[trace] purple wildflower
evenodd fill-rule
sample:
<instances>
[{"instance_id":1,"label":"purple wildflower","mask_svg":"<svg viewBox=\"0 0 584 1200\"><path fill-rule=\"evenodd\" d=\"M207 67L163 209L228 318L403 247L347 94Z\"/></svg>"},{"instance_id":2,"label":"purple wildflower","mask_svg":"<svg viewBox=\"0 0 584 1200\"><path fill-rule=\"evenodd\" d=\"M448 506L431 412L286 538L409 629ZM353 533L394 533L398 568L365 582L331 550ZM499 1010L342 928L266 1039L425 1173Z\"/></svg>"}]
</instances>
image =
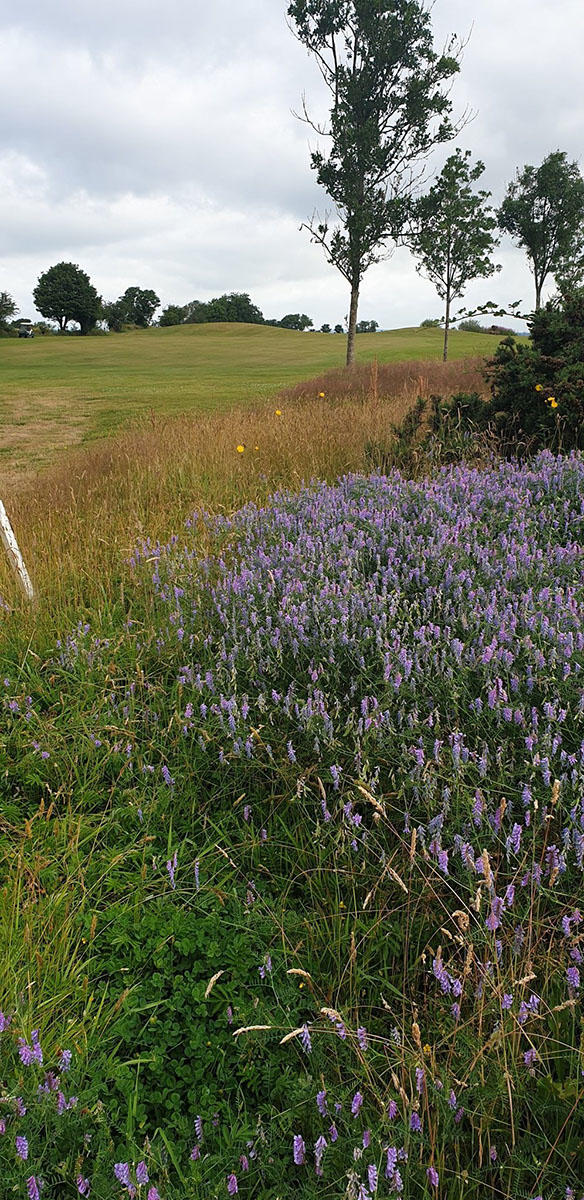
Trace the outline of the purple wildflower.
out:
<instances>
[{"instance_id":1,"label":"purple wildflower","mask_svg":"<svg viewBox=\"0 0 584 1200\"><path fill-rule=\"evenodd\" d=\"M398 1154L397 1149L393 1147L389 1147L387 1151L387 1158L385 1170L385 1176L388 1178L392 1178L397 1168Z\"/></svg>"},{"instance_id":2,"label":"purple wildflower","mask_svg":"<svg viewBox=\"0 0 584 1200\"><path fill-rule=\"evenodd\" d=\"M29 1148L27 1139L23 1136L16 1136L15 1143L16 1151L19 1157L25 1162L28 1158Z\"/></svg>"},{"instance_id":3,"label":"purple wildflower","mask_svg":"<svg viewBox=\"0 0 584 1200\"><path fill-rule=\"evenodd\" d=\"M495 1146L491 1146L489 1153L490 1162L495 1163L497 1160L498 1154L497 1150Z\"/></svg>"},{"instance_id":4,"label":"purple wildflower","mask_svg":"<svg viewBox=\"0 0 584 1200\"><path fill-rule=\"evenodd\" d=\"M194 874L196 891L199 892L200 888L200 864L198 858L194 864Z\"/></svg>"},{"instance_id":5,"label":"purple wildflower","mask_svg":"<svg viewBox=\"0 0 584 1200\"><path fill-rule=\"evenodd\" d=\"M456 1109L457 1105L457 1098L455 1092L451 1088L450 1092L448 1102L450 1108Z\"/></svg>"},{"instance_id":6,"label":"purple wildflower","mask_svg":"<svg viewBox=\"0 0 584 1200\"><path fill-rule=\"evenodd\" d=\"M145 1162L141 1161L136 1165L136 1180L139 1185L143 1185L149 1183L149 1178L147 1168Z\"/></svg>"},{"instance_id":7,"label":"purple wildflower","mask_svg":"<svg viewBox=\"0 0 584 1200\"><path fill-rule=\"evenodd\" d=\"M351 1108L351 1113L355 1119L358 1115L363 1103L363 1097L361 1093L357 1091L354 1096L352 1101Z\"/></svg>"},{"instance_id":8,"label":"purple wildflower","mask_svg":"<svg viewBox=\"0 0 584 1200\"><path fill-rule=\"evenodd\" d=\"M418 1113L415 1111L411 1113L410 1122L410 1130L413 1132L420 1132L422 1127L420 1118Z\"/></svg>"},{"instance_id":9,"label":"purple wildflower","mask_svg":"<svg viewBox=\"0 0 584 1200\"><path fill-rule=\"evenodd\" d=\"M6 1016L1 1010L0 1012L0 1033L4 1032L10 1026L11 1018Z\"/></svg>"},{"instance_id":10,"label":"purple wildflower","mask_svg":"<svg viewBox=\"0 0 584 1200\"><path fill-rule=\"evenodd\" d=\"M524 1053L524 1062L526 1066L531 1068L537 1060L537 1051L533 1048L531 1048Z\"/></svg>"},{"instance_id":11,"label":"purple wildflower","mask_svg":"<svg viewBox=\"0 0 584 1200\"><path fill-rule=\"evenodd\" d=\"M312 1049L312 1044L309 1029L307 1024L303 1024L300 1036L301 1043L303 1048L306 1053L310 1053Z\"/></svg>"},{"instance_id":12,"label":"purple wildflower","mask_svg":"<svg viewBox=\"0 0 584 1200\"><path fill-rule=\"evenodd\" d=\"M417 1067L415 1072L416 1078L416 1090L420 1095L424 1087L425 1077L425 1072L423 1068Z\"/></svg>"},{"instance_id":13,"label":"purple wildflower","mask_svg":"<svg viewBox=\"0 0 584 1200\"><path fill-rule=\"evenodd\" d=\"M178 860L178 854L176 850L172 859L167 860L166 867L169 877L171 886L174 890L176 886L175 881L175 876Z\"/></svg>"},{"instance_id":14,"label":"purple wildflower","mask_svg":"<svg viewBox=\"0 0 584 1200\"><path fill-rule=\"evenodd\" d=\"M369 1129L366 1129L363 1133L362 1143L365 1150L369 1147L371 1139L371 1134Z\"/></svg>"},{"instance_id":15,"label":"purple wildflower","mask_svg":"<svg viewBox=\"0 0 584 1200\"><path fill-rule=\"evenodd\" d=\"M293 1158L295 1165L303 1165L305 1161L305 1144L301 1135L294 1135L293 1140Z\"/></svg>"},{"instance_id":16,"label":"purple wildflower","mask_svg":"<svg viewBox=\"0 0 584 1200\"><path fill-rule=\"evenodd\" d=\"M128 1188L132 1186L130 1172L129 1164L127 1163L116 1163L114 1166L114 1174L119 1183Z\"/></svg>"},{"instance_id":17,"label":"purple wildflower","mask_svg":"<svg viewBox=\"0 0 584 1200\"><path fill-rule=\"evenodd\" d=\"M368 1047L367 1030L361 1026L357 1028L357 1035L358 1043L360 1047L363 1051L366 1051Z\"/></svg>"},{"instance_id":18,"label":"purple wildflower","mask_svg":"<svg viewBox=\"0 0 584 1200\"><path fill-rule=\"evenodd\" d=\"M227 1183L227 1190L229 1195L233 1195L238 1193L238 1184L236 1175L232 1173L228 1176Z\"/></svg>"},{"instance_id":19,"label":"purple wildflower","mask_svg":"<svg viewBox=\"0 0 584 1200\"><path fill-rule=\"evenodd\" d=\"M62 1073L64 1073L68 1071L70 1067L72 1059L72 1052L69 1050L62 1050L60 1054L59 1068Z\"/></svg>"},{"instance_id":20,"label":"purple wildflower","mask_svg":"<svg viewBox=\"0 0 584 1200\"><path fill-rule=\"evenodd\" d=\"M336 1126L333 1121L329 1129L329 1135L330 1139L333 1144L337 1141L338 1137L338 1132Z\"/></svg>"},{"instance_id":21,"label":"purple wildflower","mask_svg":"<svg viewBox=\"0 0 584 1200\"><path fill-rule=\"evenodd\" d=\"M190 1157L191 1161L197 1161L201 1156L201 1147L196 1143L191 1152Z\"/></svg>"},{"instance_id":22,"label":"purple wildflower","mask_svg":"<svg viewBox=\"0 0 584 1200\"><path fill-rule=\"evenodd\" d=\"M580 986L580 975L578 967L569 967L566 972L567 982L571 990L578 990Z\"/></svg>"},{"instance_id":23,"label":"purple wildflower","mask_svg":"<svg viewBox=\"0 0 584 1200\"><path fill-rule=\"evenodd\" d=\"M27 1180L27 1189L29 1200L40 1200L40 1184L35 1176L30 1176Z\"/></svg>"},{"instance_id":24,"label":"purple wildflower","mask_svg":"<svg viewBox=\"0 0 584 1200\"><path fill-rule=\"evenodd\" d=\"M321 1134L315 1144L315 1164L316 1174L321 1177L322 1174L322 1160L327 1144L326 1140Z\"/></svg>"},{"instance_id":25,"label":"purple wildflower","mask_svg":"<svg viewBox=\"0 0 584 1200\"><path fill-rule=\"evenodd\" d=\"M437 1188L439 1183L439 1178L438 1173L435 1168L432 1166L427 1169L427 1175L428 1181L431 1187Z\"/></svg>"},{"instance_id":26,"label":"purple wildflower","mask_svg":"<svg viewBox=\"0 0 584 1200\"><path fill-rule=\"evenodd\" d=\"M160 1196L157 1188L153 1186L148 1190L147 1200L160 1200Z\"/></svg>"},{"instance_id":27,"label":"purple wildflower","mask_svg":"<svg viewBox=\"0 0 584 1200\"><path fill-rule=\"evenodd\" d=\"M90 1184L88 1179L84 1177L80 1174L77 1178L76 1182L78 1194L84 1197L88 1197L90 1194Z\"/></svg>"},{"instance_id":28,"label":"purple wildflower","mask_svg":"<svg viewBox=\"0 0 584 1200\"><path fill-rule=\"evenodd\" d=\"M197 1115L194 1122L195 1132L200 1143L203 1139L203 1132L202 1119L200 1115Z\"/></svg>"},{"instance_id":29,"label":"purple wildflower","mask_svg":"<svg viewBox=\"0 0 584 1200\"><path fill-rule=\"evenodd\" d=\"M378 1179L378 1175L377 1168L374 1164L370 1164L367 1169L368 1177L368 1185L371 1192L375 1192L377 1189Z\"/></svg>"},{"instance_id":30,"label":"purple wildflower","mask_svg":"<svg viewBox=\"0 0 584 1200\"><path fill-rule=\"evenodd\" d=\"M326 1106L326 1090L322 1090L317 1093L316 1098L316 1102L319 1113L323 1116L325 1116L327 1111Z\"/></svg>"},{"instance_id":31,"label":"purple wildflower","mask_svg":"<svg viewBox=\"0 0 584 1200\"><path fill-rule=\"evenodd\" d=\"M388 1108L388 1116L390 1120L394 1120L397 1115L398 1111L398 1107L396 1102L393 1099L389 1101Z\"/></svg>"},{"instance_id":32,"label":"purple wildflower","mask_svg":"<svg viewBox=\"0 0 584 1200\"><path fill-rule=\"evenodd\" d=\"M240 1165L242 1172L247 1172L249 1169L249 1160L246 1154L242 1154L240 1157Z\"/></svg>"}]
</instances>

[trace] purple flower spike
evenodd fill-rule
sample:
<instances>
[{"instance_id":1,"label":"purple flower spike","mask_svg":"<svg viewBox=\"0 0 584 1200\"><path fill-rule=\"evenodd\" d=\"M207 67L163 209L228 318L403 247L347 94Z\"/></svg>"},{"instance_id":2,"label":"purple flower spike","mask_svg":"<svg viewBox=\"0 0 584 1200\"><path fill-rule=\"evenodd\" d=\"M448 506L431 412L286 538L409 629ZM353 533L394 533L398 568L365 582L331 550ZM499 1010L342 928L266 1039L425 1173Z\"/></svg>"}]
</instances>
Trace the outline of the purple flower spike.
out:
<instances>
[{"instance_id":1,"label":"purple flower spike","mask_svg":"<svg viewBox=\"0 0 584 1200\"><path fill-rule=\"evenodd\" d=\"M149 1183L149 1178L147 1168L145 1162L142 1161L137 1164L136 1171L136 1180L139 1185L143 1185Z\"/></svg>"},{"instance_id":2,"label":"purple flower spike","mask_svg":"<svg viewBox=\"0 0 584 1200\"><path fill-rule=\"evenodd\" d=\"M326 1090L322 1090L317 1093L316 1098L316 1102L319 1113L323 1116L325 1116L327 1111L326 1106Z\"/></svg>"},{"instance_id":3,"label":"purple flower spike","mask_svg":"<svg viewBox=\"0 0 584 1200\"><path fill-rule=\"evenodd\" d=\"M234 1195L238 1193L238 1184L236 1175L232 1173L228 1176L227 1183L227 1190L229 1195Z\"/></svg>"},{"instance_id":4,"label":"purple flower spike","mask_svg":"<svg viewBox=\"0 0 584 1200\"><path fill-rule=\"evenodd\" d=\"M352 1101L351 1108L351 1113L355 1119L358 1115L363 1103L363 1097L361 1093L357 1091L354 1096Z\"/></svg>"},{"instance_id":5,"label":"purple flower spike","mask_svg":"<svg viewBox=\"0 0 584 1200\"><path fill-rule=\"evenodd\" d=\"M40 1200L40 1187L39 1182L35 1176L30 1176L27 1180L27 1189L29 1200Z\"/></svg>"},{"instance_id":6,"label":"purple flower spike","mask_svg":"<svg viewBox=\"0 0 584 1200\"><path fill-rule=\"evenodd\" d=\"M293 1142L293 1157L295 1165L303 1165L305 1161L305 1144L301 1135L294 1135Z\"/></svg>"},{"instance_id":7,"label":"purple flower spike","mask_svg":"<svg viewBox=\"0 0 584 1200\"><path fill-rule=\"evenodd\" d=\"M413 1132L420 1132L422 1127L420 1118L418 1112L412 1112L410 1119L410 1130Z\"/></svg>"},{"instance_id":8,"label":"purple flower spike","mask_svg":"<svg viewBox=\"0 0 584 1200\"><path fill-rule=\"evenodd\" d=\"M431 1187L437 1188L439 1184L439 1178L438 1173L434 1167L429 1167L427 1170L427 1175L428 1181Z\"/></svg>"},{"instance_id":9,"label":"purple flower spike","mask_svg":"<svg viewBox=\"0 0 584 1200\"><path fill-rule=\"evenodd\" d=\"M364 1027L358 1027L357 1032L357 1037L360 1048L364 1051L366 1051L368 1047L368 1043L367 1032Z\"/></svg>"},{"instance_id":10,"label":"purple flower spike","mask_svg":"<svg viewBox=\"0 0 584 1200\"><path fill-rule=\"evenodd\" d=\"M130 1168L128 1163L116 1163L114 1166L114 1174L119 1183L129 1188L132 1186L130 1172Z\"/></svg>"},{"instance_id":11,"label":"purple flower spike","mask_svg":"<svg viewBox=\"0 0 584 1200\"><path fill-rule=\"evenodd\" d=\"M373 1194L377 1189L378 1179L378 1175L377 1168L374 1164L368 1165L368 1183L369 1189Z\"/></svg>"},{"instance_id":12,"label":"purple flower spike","mask_svg":"<svg viewBox=\"0 0 584 1200\"><path fill-rule=\"evenodd\" d=\"M196 1161L200 1159L201 1155L201 1151L200 1147L197 1143L193 1148L190 1155L190 1160Z\"/></svg>"},{"instance_id":13,"label":"purple flower spike","mask_svg":"<svg viewBox=\"0 0 584 1200\"><path fill-rule=\"evenodd\" d=\"M1 1010L0 1013L0 1033L4 1032L9 1027L11 1019L5 1015Z\"/></svg>"},{"instance_id":14,"label":"purple flower spike","mask_svg":"<svg viewBox=\"0 0 584 1200\"><path fill-rule=\"evenodd\" d=\"M17 1136L15 1140L16 1151L20 1158L25 1162L28 1158L29 1148L27 1139L23 1136Z\"/></svg>"},{"instance_id":15,"label":"purple flower spike","mask_svg":"<svg viewBox=\"0 0 584 1200\"><path fill-rule=\"evenodd\" d=\"M76 1182L78 1194L84 1197L89 1197L90 1193L90 1185L89 1180L81 1175L79 1175Z\"/></svg>"},{"instance_id":16,"label":"purple flower spike","mask_svg":"<svg viewBox=\"0 0 584 1200\"><path fill-rule=\"evenodd\" d=\"M153 1186L148 1190L147 1200L161 1200L159 1193L157 1188Z\"/></svg>"}]
</instances>

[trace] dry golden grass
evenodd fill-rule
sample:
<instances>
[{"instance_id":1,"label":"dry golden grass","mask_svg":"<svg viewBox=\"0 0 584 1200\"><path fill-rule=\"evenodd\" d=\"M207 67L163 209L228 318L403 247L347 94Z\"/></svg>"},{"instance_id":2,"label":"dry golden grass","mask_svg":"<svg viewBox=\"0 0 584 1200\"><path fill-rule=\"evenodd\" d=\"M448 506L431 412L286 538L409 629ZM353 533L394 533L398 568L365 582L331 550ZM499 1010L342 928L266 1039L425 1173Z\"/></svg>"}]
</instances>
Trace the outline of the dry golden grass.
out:
<instances>
[{"instance_id":1,"label":"dry golden grass","mask_svg":"<svg viewBox=\"0 0 584 1200\"><path fill-rule=\"evenodd\" d=\"M280 393L278 399L255 410L244 408L208 416L153 417L112 439L82 450L71 450L65 462L40 475L14 494L8 509L39 599L27 620L13 580L4 561L0 561L0 595L17 608L17 619L49 626L79 618L90 608L114 602L124 584L124 561L142 533L163 540L180 529L186 517L198 508L229 512L249 500L262 501L278 486L296 487L314 477L332 480L346 472L368 469L371 447L392 445L391 425L401 422L418 395L449 394L461 390L486 391L480 358L443 364L435 362L356 366L352 372L334 371Z\"/></svg>"}]
</instances>

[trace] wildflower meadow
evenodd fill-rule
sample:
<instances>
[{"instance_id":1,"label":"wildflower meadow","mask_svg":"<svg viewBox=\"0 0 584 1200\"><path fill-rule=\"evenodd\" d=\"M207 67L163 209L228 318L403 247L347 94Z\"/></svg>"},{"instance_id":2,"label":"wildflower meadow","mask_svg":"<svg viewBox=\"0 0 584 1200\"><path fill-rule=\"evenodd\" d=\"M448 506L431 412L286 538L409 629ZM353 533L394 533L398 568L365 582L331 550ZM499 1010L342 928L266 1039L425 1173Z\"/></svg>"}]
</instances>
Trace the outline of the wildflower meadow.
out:
<instances>
[{"instance_id":1,"label":"wildflower meadow","mask_svg":"<svg viewBox=\"0 0 584 1200\"><path fill-rule=\"evenodd\" d=\"M93 611L57 643L17 656L2 681L3 901L0 1060L0 1171L7 1196L161 1200L215 1197L514 1197L579 1200L584 1188L582 991L584 987L584 718L583 457L543 452L524 464L492 460L480 469L458 463L418 482L399 475L347 475L335 484L316 482L226 515L197 513L164 545L143 539L129 555L124 601Z\"/></svg>"}]
</instances>

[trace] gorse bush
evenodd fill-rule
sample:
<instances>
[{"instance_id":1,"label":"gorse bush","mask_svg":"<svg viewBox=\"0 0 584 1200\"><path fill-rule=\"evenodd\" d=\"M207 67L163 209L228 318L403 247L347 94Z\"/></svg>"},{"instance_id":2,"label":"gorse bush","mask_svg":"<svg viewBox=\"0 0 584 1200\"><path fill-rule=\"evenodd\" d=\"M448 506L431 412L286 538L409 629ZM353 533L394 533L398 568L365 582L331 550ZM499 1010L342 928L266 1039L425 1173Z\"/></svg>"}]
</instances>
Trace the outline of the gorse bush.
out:
<instances>
[{"instance_id":1,"label":"gorse bush","mask_svg":"<svg viewBox=\"0 0 584 1200\"><path fill-rule=\"evenodd\" d=\"M420 1196L573 1196L584 1174L580 1113L584 1064L581 1029L584 846L582 665L584 658L584 593L580 572L584 460L541 454L527 465L453 466L424 481L360 475L277 494L267 506L247 505L232 517L198 515L166 545L144 540L132 555L124 608L70 633L43 664L29 657L3 684L3 786L15 830L26 819L28 840L45 848L22 915L30 925L43 894L84 853L83 889L91 904L79 912L89 992L117 1006L88 1058L92 1088L103 1104L100 1166L83 1157L82 1176L104 1200L155 1187L163 1200L240 1194L251 1198ZM85 839L72 840L67 859L48 861L47 840L73 803L84 815ZM0 983L3 1012L18 1013L22 985L17 972ZM61 1156L68 1172L61 1194L75 1196L76 1166ZM39 1168L31 1153L29 1174L51 1178L48 1149ZM19 834L2 832L9 862ZM42 821L34 815L49 796L55 807ZM19 1136L29 1137L26 1113L19 1120ZM136 1177L144 1162L149 1185Z\"/></svg>"},{"instance_id":2,"label":"gorse bush","mask_svg":"<svg viewBox=\"0 0 584 1200\"><path fill-rule=\"evenodd\" d=\"M530 453L544 446L554 450L566 451L584 447L584 289L570 293L551 301L528 319L532 344L519 344L511 336L502 341L489 365L488 377L491 385L492 398L484 417L494 422L499 440L504 450L513 452L516 446Z\"/></svg>"}]
</instances>

